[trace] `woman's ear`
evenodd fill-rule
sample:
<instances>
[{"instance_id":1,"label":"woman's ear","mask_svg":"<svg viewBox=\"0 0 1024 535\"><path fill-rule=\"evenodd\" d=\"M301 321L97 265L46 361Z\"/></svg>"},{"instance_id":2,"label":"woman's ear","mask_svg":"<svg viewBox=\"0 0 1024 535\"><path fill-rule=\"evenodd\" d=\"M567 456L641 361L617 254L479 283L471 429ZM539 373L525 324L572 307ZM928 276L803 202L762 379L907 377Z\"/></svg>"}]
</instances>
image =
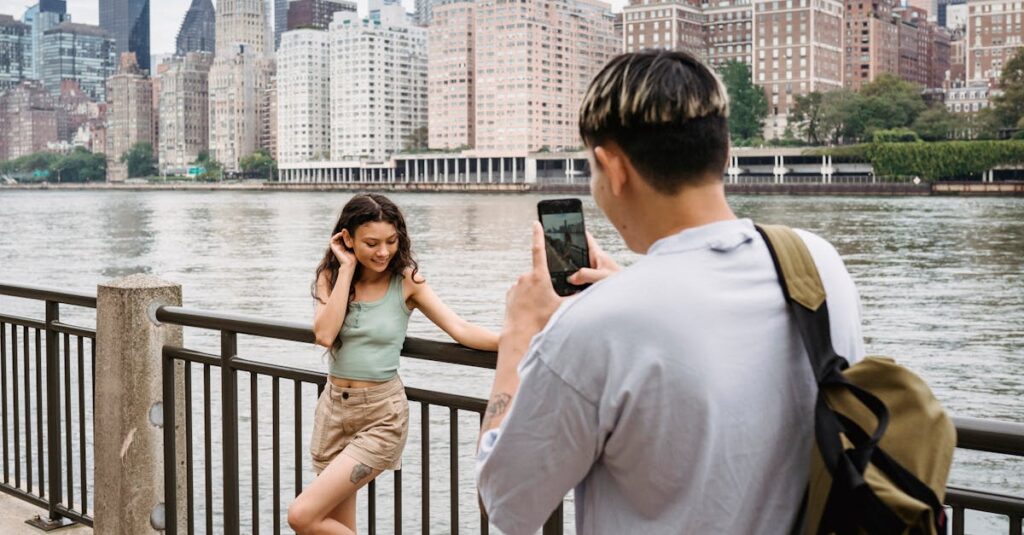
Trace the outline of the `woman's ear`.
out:
<instances>
[{"instance_id":1,"label":"woman's ear","mask_svg":"<svg viewBox=\"0 0 1024 535\"><path fill-rule=\"evenodd\" d=\"M354 242L353 238L349 233L347 229L343 229L341 232L343 241L346 248L350 249L354 249Z\"/></svg>"}]
</instances>

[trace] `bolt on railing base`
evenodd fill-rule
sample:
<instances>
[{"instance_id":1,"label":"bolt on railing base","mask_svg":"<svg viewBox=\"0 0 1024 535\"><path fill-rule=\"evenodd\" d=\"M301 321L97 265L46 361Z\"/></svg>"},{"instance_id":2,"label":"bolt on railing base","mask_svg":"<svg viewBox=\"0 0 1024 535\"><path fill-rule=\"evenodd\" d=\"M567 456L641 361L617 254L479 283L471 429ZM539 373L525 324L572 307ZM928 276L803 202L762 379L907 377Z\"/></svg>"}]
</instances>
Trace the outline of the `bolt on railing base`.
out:
<instances>
[{"instance_id":1,"label":"bolt on railing base","mask_svg":"<svg viewBox=\"0 0 1024 535\"><path fill-rule=\"evenodd\" d=\"M44 518L40 515L37 515L33 518L25 521L25 523L46 532L52 531L63 528L77 525L77 523L65 518L59 518L55 520Z\"/></svg>"}]
</instances>

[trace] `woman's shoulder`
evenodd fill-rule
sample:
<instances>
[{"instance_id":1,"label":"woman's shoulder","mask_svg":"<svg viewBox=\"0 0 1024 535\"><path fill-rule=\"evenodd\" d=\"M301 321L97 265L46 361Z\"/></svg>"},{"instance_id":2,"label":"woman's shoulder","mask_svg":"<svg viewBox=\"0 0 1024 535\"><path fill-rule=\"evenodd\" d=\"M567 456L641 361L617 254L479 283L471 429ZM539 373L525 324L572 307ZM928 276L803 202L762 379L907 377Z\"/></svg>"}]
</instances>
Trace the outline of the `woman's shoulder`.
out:
<instances>
[{"instance_id":1,"label":"woman's shoulder","mask_svg":"<svg viewBox=\"0 0 1024 535\"><path fill-rule=\"evenodd\" d=\"M403 271L401 276L405 284L421 284L427 281L425 277L424 277L422 273L417 270L416 271L411 267L406 267Z\"/></svg>"}]
</instances>

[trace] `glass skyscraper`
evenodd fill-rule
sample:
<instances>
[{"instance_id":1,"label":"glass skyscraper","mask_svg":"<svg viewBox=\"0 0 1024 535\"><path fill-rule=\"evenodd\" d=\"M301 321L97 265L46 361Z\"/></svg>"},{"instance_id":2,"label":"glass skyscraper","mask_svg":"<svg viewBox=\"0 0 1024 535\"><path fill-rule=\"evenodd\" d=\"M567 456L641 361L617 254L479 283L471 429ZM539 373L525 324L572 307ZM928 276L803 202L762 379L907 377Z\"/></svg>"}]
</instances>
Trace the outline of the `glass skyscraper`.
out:
<instances>
[{"instance_id":1,"label":"glass skyscraper","mask_svg":"<svg viewBox=\"0 0 1024 535\"><path fill-rule=\"evenodd\" d=\"M118 57L125 52L135 52L140 69L150 71L150 25L149 0L99 0L99 10L100 26L112 35L115 41L116 53Z\"/></svg>"},{"instance_id":2,"label":"glass skyscraper","mask_svg":"<svg viewBox=\"0 0 1024 535\"><path fill-rule=\"evenodd\" d=\"M199 51L215 53L215 33L216 25L214 8L211 0L193 0L191 5L184 19L178 34L176 44L177 55L184 56L189 52Z\"/></svg>"}]
</instances>

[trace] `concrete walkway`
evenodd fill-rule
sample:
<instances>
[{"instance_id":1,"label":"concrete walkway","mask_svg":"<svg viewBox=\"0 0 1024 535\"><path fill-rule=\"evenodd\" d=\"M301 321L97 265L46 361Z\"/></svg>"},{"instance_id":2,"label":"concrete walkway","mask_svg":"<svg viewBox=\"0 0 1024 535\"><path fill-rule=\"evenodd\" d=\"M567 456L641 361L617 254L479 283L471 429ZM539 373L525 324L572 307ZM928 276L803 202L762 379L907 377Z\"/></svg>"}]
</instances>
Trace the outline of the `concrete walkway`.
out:
<instances>
[{"instance_id":1,"label":"concrete walkway","mask_svg":"<svg viewBox=\"0 0 1024 535\"><path fill-rule=\"evenodd\" d=\"M0 533L7 535L39 535L46 533L25 523L25 521L33 518L37 515L45 515L46 510L35 506L31 504L4 493L0 493ZM80 525L74 525L51 532L57 535L76 535L93 534L93 529Z\"/></svg>"}]
</instances>

